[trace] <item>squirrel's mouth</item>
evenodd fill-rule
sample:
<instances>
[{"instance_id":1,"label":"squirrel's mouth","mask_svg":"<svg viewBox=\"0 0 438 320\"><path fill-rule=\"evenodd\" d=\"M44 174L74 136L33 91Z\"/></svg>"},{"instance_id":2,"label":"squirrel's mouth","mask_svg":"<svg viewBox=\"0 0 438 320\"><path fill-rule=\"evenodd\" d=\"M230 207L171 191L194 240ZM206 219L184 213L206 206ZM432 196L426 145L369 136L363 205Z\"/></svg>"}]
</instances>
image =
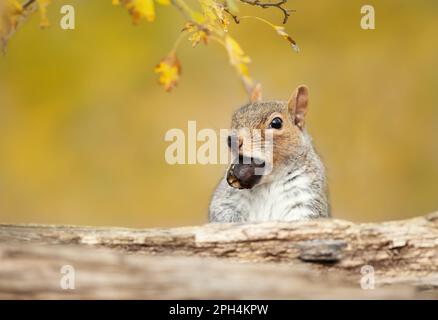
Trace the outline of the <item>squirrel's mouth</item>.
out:
<instances>
[{"instance_id":1,"label":"squirrel's mouth","mask_svg":"<svg viewBox=\"0 0 438 320\"><path fill-rule=\"evenodd\" d=\"M263 169L265 166L265 162L258 159L250 158L239 156L238 162L231 165L228 171L227 176L227 181L230 186L234 188L241 189L250 189L260 182L263 175Z\"/></svg>"}]
</instances>

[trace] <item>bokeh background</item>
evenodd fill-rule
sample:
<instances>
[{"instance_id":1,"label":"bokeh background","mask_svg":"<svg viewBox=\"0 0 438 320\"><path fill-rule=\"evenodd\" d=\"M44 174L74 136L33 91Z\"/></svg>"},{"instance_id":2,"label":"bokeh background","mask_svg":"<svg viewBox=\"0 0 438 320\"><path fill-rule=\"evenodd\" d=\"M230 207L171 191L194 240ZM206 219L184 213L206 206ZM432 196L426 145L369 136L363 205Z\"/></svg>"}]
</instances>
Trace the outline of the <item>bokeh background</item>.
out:
<instances>
[{"instance_id":1,"label":"bokeh background","mask_svg":"<svg viewBox=\"0 0 438 320\"><path fill-rule=\"evenodd\" d=\"M173 7L157 7L157 21L133 26L125 9L112 6L110 0L56 0L49 7L50 29L39 30L39 15L32 16L9 42L7 55L0 57L0 223L44 223L149 227L154 226L175 226L206 223L210 195L226 167L219 165L168 165L163 158L168 143L164 141L164 133L171 128L187 129L187 120L196 120L199 128L228 128L232 111L248 99L223 49L214 43L193 49L188 41L179 47L178 55L183 65L181 83L173 92L167 93L159 86L153 68L169 50L185 22ZM307 84L312 91L308 127L327 166L334 217L358 221L375 221L404 218L425 214L438 209L438 2L430 0L410 1L391 0L367 1L292 1L289 6L296 10L287 24L287 31L298 41L301 51L298 55L267 26L256 21L245 20L229 29L252 59L251 75L263 84L265 98L286 99L298 84ZM60 6L71 3L76 8L76 31L63 31L59 26ZM360 28L360 7L364 4L374 5L376 12L376 30L367 31ZM260 15L280 25L281 12L241 6L242 13Z\"/></svg>"}]
</instances>

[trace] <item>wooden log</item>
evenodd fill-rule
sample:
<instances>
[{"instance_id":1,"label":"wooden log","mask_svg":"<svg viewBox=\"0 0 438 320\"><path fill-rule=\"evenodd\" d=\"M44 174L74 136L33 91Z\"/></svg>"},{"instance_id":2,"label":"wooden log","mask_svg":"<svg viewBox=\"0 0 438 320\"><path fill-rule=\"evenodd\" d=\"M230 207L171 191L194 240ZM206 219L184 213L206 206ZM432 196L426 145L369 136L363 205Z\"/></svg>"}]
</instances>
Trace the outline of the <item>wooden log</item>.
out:
<instances>
[{"instance_id":1,"label":"wooden log","mask_svg":"<svg viewBox=\"0 0 438 320\"><path fill-rule=\"evenodd\" d=\"M130 254L132 259L149 259L148 263L154 264L157 257L144 257L144 255L173 256L167 259L210 258L215 258L207 268L211 269L216 264L232 263L227 272L239 267L234 262L253 263L248 267L274 268L302 268L313 275L318 274L324 277L336 274L356 289L365 269L373 271L375 284L379 288L389 285L407 285L418 297L418 290L426 290L433 295L438 291L438 212L425 216L407 220L378 223L366 223L360 224L339 220L317 220L288 223L282 222L275 222L244 224L212 224L203 226L166 229L141 229L30 225L0 225L0 245L8 247L13 244L21 246L52 245L59 248L75 246L74 250L96 250L100 248L112 249L111 254ZM273 296L296 296L296 292L284 292ZM311 298L307 291L304 296ZM360 289L358 296L364 294ZM238 296L247 296L243 292ZM213 275L218 277L219 271Z\"/></svg>"},{"instance_id":2,"label":"wooden log","mask_svg":"<svg viewBox=\"0 0 438 320\"><path fill-rule=\"evenodd\" d=\"M316 272L295 266L269 263L238 263L221 259L193 257L168 257L128 254L107 249L85 248L62 245L40 247L35 245L12 245L0 244L0 299L320 299L324 298L335 299L395 299L438 298L437 292L422 292L410 286L400 286L377 288L373 290L363 290L358 283L351 283L334 274L321 275ZM74 289L62 289L61 282L65 274L60 272L65 265L74 271Z\"/></svg>"}]
</instances>

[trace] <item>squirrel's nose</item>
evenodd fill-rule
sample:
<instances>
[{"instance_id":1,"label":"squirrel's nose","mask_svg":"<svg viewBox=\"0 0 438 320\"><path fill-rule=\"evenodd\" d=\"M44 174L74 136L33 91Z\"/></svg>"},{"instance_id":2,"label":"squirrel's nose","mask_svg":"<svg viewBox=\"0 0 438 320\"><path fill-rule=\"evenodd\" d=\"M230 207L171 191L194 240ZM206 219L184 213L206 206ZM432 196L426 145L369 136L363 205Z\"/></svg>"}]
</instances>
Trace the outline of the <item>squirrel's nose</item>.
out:
<instances>
[{"instance_id":1,"label":"squirrel's nose","mask_svg":"<svg viewBox=\"0 0 438 320\"><path fill-rule=\"evenodd\" d=\"M238 164L246 164L251 166L255 168L261 168L265 167L265 161L261 159L253 157L248 157L243 155L239 155Z\"/></svg>"},{"instance_id":2,"label":"squirrel's nose","mask_svg":"<svg viewBox=\"0 0 438 320\"><path fill-rule=\"evenodd\" d=\"M263 168L265 165L265 161L261 159L253 157L246 156L241 154L239 154L238 159L236 159L234 163L237 165L240 164L244 164L249 165L256 168Z\"/></svg>"}]
</instances>

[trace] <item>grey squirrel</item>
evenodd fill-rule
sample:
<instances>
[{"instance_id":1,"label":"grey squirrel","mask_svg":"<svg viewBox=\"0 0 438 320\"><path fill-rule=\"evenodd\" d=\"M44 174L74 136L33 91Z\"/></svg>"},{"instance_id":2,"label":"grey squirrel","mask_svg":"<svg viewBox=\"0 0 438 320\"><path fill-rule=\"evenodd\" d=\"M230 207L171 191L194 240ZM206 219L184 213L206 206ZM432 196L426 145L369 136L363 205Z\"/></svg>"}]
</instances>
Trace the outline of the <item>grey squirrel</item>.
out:
<instances>
[{"instance_id":1,"label":"grey squirrel","mask_svg":"<svg viewBox=\"0 0 438 320\"><path fill-rule=\"evenodd\" d=\"M228 137L228 144L231 149L233 138L235 145L235 160L228 168L225 175L214 192L209 206L209 222L239 222L276 220L281 221L305 220L323 217L330 217L330 210L324 165L314 148L310 137L305 128L305 118L308 108L309 89L303 85L296 88L289 101L262 101L260 85L254 89L250 103L240 108L233 114L231 127L235 134ZM271 171L267 174L257 174L256 170L262 170L267 164L260 147L265 140L268 132L273 137L272 142ZM242 143L248 130L257 129L261 132L260 138L248 144Z\"/></svg>"}]
</instances>

